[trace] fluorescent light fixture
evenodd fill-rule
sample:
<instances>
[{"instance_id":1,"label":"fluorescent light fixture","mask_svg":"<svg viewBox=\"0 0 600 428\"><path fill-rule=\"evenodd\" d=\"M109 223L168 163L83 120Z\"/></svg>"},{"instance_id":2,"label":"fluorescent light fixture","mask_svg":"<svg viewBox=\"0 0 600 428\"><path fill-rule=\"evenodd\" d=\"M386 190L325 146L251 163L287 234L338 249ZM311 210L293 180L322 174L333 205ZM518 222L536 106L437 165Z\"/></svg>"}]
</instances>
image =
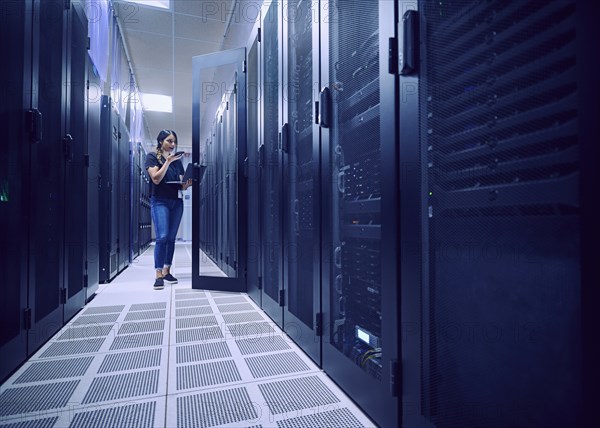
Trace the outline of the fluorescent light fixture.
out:
<instances>
[{"instance_id":1,"label":"fluorescent light fixture","mask_svg":"<svg viewBox=\"0 0 600 428\"><path fill-rule=\"evenodd\" d=\"M141 4L147 6L161 8L166 9L170 9L170 0L125 0L129 2Z\"/></svg>"},{"instance_id":2,"label":"fluorescent light fixture","mask_svg":"<svg viewBox=\"0 0 600 428\"><path fill-rule=\"evenodd\" d=\"M144 93L140 93L143 109L147 111L152 111L172 113L172 97L170 96Z\"/></svg>"}]
</instances>

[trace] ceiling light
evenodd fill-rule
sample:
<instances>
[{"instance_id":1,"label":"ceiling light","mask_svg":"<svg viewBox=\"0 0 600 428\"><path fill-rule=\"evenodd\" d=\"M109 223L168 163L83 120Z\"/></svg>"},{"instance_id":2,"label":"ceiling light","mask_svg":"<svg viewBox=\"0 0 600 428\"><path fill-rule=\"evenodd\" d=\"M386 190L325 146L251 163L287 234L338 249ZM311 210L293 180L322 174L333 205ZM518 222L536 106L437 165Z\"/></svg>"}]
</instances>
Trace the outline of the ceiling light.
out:
<instances>
[{"instance_id":1,"label":"ceiling light","mask_svg":"<svg viewBox=\"0 0 600 428\"><path fill-rule=\"evenodd\" d=\"M125 0L129 2L141 4L147 6L161 8L166 9L170 9L170 0Z\"/></svg>"},{"instance_id":2,"label":"ceiling light","mask_svg":"<svg viewBox=\"0 0 600 428\"><path fill-rule=\"evenodd\" d=\"M142 93L140 94L143 107L144 111L152 111L172 113L172 97L164 95Z\"/></svg>"}]
</instances>

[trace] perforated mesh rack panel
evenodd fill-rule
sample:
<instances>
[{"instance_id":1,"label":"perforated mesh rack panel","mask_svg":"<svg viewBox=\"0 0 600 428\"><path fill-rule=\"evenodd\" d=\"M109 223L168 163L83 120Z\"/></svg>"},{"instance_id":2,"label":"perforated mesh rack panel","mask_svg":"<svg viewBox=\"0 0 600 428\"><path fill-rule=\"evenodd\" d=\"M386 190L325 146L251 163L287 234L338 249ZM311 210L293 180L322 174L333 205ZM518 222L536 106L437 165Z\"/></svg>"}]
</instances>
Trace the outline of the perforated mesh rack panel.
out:
<instances>
[{"instance_id":1,"label":"perforated mesh rack panel","mask_svg":"<svg viewBox=\"0 0 600 428\"><path fill-rule=\"evenodd\" d=\"M145 395L156 394L158 390L159 369L156 369L147 371L105 376L98 377L94 379L82 402L84 404L128 398L137 397Z\"/></svg>"},{"instance_id":2,"label":"perforated mesh rack panel","mask_svg":"<svg viewBox=\"0 0 600 428\"><path fill-rule=\"evenodd\" d=\"M578 354L572 338L580 332L581 247L580 152L578 92L587 90L577 79L581 40L579 2L572 0L491 1L424 2L418 13L425 22L419 83L422 150L425 160L423 196L428 199L426 216L429 280L424 286L423 317L431 328L423 334L423 414L436 426L448 426L502 428L525 423L530 426L565 426L571 424L570 415L580 404L579 377L570 375ZM515 347L508 337L519 336L524 320L535 320L535 343ZM455 340L447 326L475 326L468 333L459 328L460 339ZM527 406L513 406L527 401ZM511 413L497 410L511 408Z\"/></svg>"},{"instance_id":3,"label":"perforated mesh rack panel","mask_svg":"<svg viewBox=\"0 0 600 428\"><path fill-rule=\"evenodd\" d=\"M294 352L288 352L284 353L244 358L250 370L255 378L259 378L300 372L309 370L308 365Z\"/></svg>"},{"instance_id":4,"label":"perforated mesh rack panel","mask_svg":"<svg viewBox=\"0 0 600 428\"><path fill-rule=\"evenodd\" d=\"M290 349L290 347L286 342L284 338L278 335L273 335L265 337L260 337L236 340L235 342L240 351L243 355L254 354Z\"/></svg>"},{"instance_id":5,"label":"perforated mesh rack panel","mask_svg":"<svg viewBox=\"0 0 600 428\"><path fill-rule=\"evenodd\" d=\"M162 349L160 348L130 352L111 354L106 355L98 371L98 373L125 371L144 368L155 367L160 365Z\"/></svg>"},{"instance_id":6,"label":"perforated mesh rack panel","mask_svg":"<svg viewBox=\"0 0 600 428\"><path fill-rule=\"evenodd\" d=\"M241 377L233 360L228 360L224 361L218 361L177 367L177 389L181 390L212 385L217 385L240 381Z\"/></svg>"},{"instance_id":7,"label":"perforated mesh rack panel","mask_svg":"<svg viewBox=\"0 0 600 428\"><path fill-rule=\"evenodd\" d=\"M184 428L209 427L219 425L223 425L243 421L251 421L258 418L256 410L246 389L242 387L218 391L179 397L177 399L177 428Z\"/></svg>"},{"instance_id":8,"label":"perforated mesh rack panel","mask_svg":"<svg viewBox=\"0 0 600 428\"><path fill-rule=\"evenodd\" d=\"M23 413L36 412L64 407L69 401L79 382L77 379L72 381L51 383L42 385L27 386L7 389L0 394L0 416L6 416Z\"/></svg>"},{"instance_id":9,"label":"perforated mesh rack panel","mask_svg":"<svg viewBox=\"0 0 600 428\"><path fill-rule=\"evenodd\" d=\"M340 402L339 400L316 375L308 377L258 384L259 388L270 410L274 414L278 414L303 409L320 408L327 405Z\"/></svg>"},{"instance_id":10,"label":"perforated mesh rack panel","mask_svg":"<svg viewBox=\"0 0 600 428\"><path fill-rule=\"evenodd\" d=\"M40 356L40 358L47 358L51 357L78 354L93 353L98 351L101 347L105 339L103 338L99 338L95 339L77 340L52 343Z\"/></svg>"},{"instance_id":11,"label":"perforated mesh rack panel","mask_svg":"<svg viewBox=\"0 0 600 428\"><path fill-rule=\"evenodd\" d=\"M29 367L15 380L14 384L30 382L36 382L73 377L83 376L90 365L94 357L93 356L80 358L66 359L51 361L35 362Z\"/></svg>"},{"instance_id":12,"label":"perforated mesh rack panel","mask_svg":"<svg viewBox=\"0 0 600 428\"><path fill-rule=\"evenodd\" d=\"M323 428L338 428L342 427L347 428L362 428L363 426L357 418L346 408L342 408L325 411L320 411L314 414L310 414L282 420L283 421L277 421L277 426L281 428L312 428L316 427Z\"/></svg>"},{"instance_id":13,"label":"perforated mesh rack panel","mask_svg":"<svg viewBox=\"0 0 600 428\"><path fill-rule=\"evenodd\" d=\"M69 428L89 428L93 427L104 428L108 428L112 427L119 428L151 428L159 424L155 424L156 402L151 401L141 403L96 410L75 413Z\"/></svg>"}]
</instances>

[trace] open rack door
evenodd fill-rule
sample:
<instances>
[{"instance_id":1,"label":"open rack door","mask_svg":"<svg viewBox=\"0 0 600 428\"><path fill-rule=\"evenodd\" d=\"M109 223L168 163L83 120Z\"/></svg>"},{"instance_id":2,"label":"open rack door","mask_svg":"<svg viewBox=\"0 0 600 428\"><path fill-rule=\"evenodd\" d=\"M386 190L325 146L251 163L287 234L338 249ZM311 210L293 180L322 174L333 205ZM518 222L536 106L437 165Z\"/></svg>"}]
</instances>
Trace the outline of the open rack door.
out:
<instances>
[{"instance_id":1,"label":"open rack door","mask_svg":"<svg viewBox=\"0 0 600 428\"><path fill-rule=\"evenodd\" d=\"M243 172L246 155L246 110L245 97L246 83L245 48L241 48L193 57L193 142L192 162L196 166L192 194L192 235L192 288L225 291L246 291L246 243L247 239L246 222L240 220L247 210L246 179ZM201 164L206 166L205 174L200 178Z\"/></svg>"}]
</instances>

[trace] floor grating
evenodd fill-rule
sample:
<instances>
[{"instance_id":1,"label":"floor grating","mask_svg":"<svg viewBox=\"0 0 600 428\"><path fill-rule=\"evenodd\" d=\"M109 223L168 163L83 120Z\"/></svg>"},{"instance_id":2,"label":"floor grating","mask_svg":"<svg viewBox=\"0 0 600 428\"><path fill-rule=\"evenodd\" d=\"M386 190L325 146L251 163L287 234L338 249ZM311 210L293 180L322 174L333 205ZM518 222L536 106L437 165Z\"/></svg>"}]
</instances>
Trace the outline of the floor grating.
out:
<instances>
[{"instance_id":1,"label":"floor grating","mask_svg":"<svg viewBox=\"0 0 600 428\"><path fill-rule=\"evenodd\" d=\"M179 283L155 292L150 286L153 274L153 246L108 284L101 285L94 299L0 386L0 428L149 427L179 428L192 427L254 428L281 427L299 428L320 427L371 427L375 426L360 410L295 344L247 295L240 293L192 290L190 275L183 272L191 265L189 244L177 243L175 255L174 274L180 278Z\"/></svg>"}]
</instances>

